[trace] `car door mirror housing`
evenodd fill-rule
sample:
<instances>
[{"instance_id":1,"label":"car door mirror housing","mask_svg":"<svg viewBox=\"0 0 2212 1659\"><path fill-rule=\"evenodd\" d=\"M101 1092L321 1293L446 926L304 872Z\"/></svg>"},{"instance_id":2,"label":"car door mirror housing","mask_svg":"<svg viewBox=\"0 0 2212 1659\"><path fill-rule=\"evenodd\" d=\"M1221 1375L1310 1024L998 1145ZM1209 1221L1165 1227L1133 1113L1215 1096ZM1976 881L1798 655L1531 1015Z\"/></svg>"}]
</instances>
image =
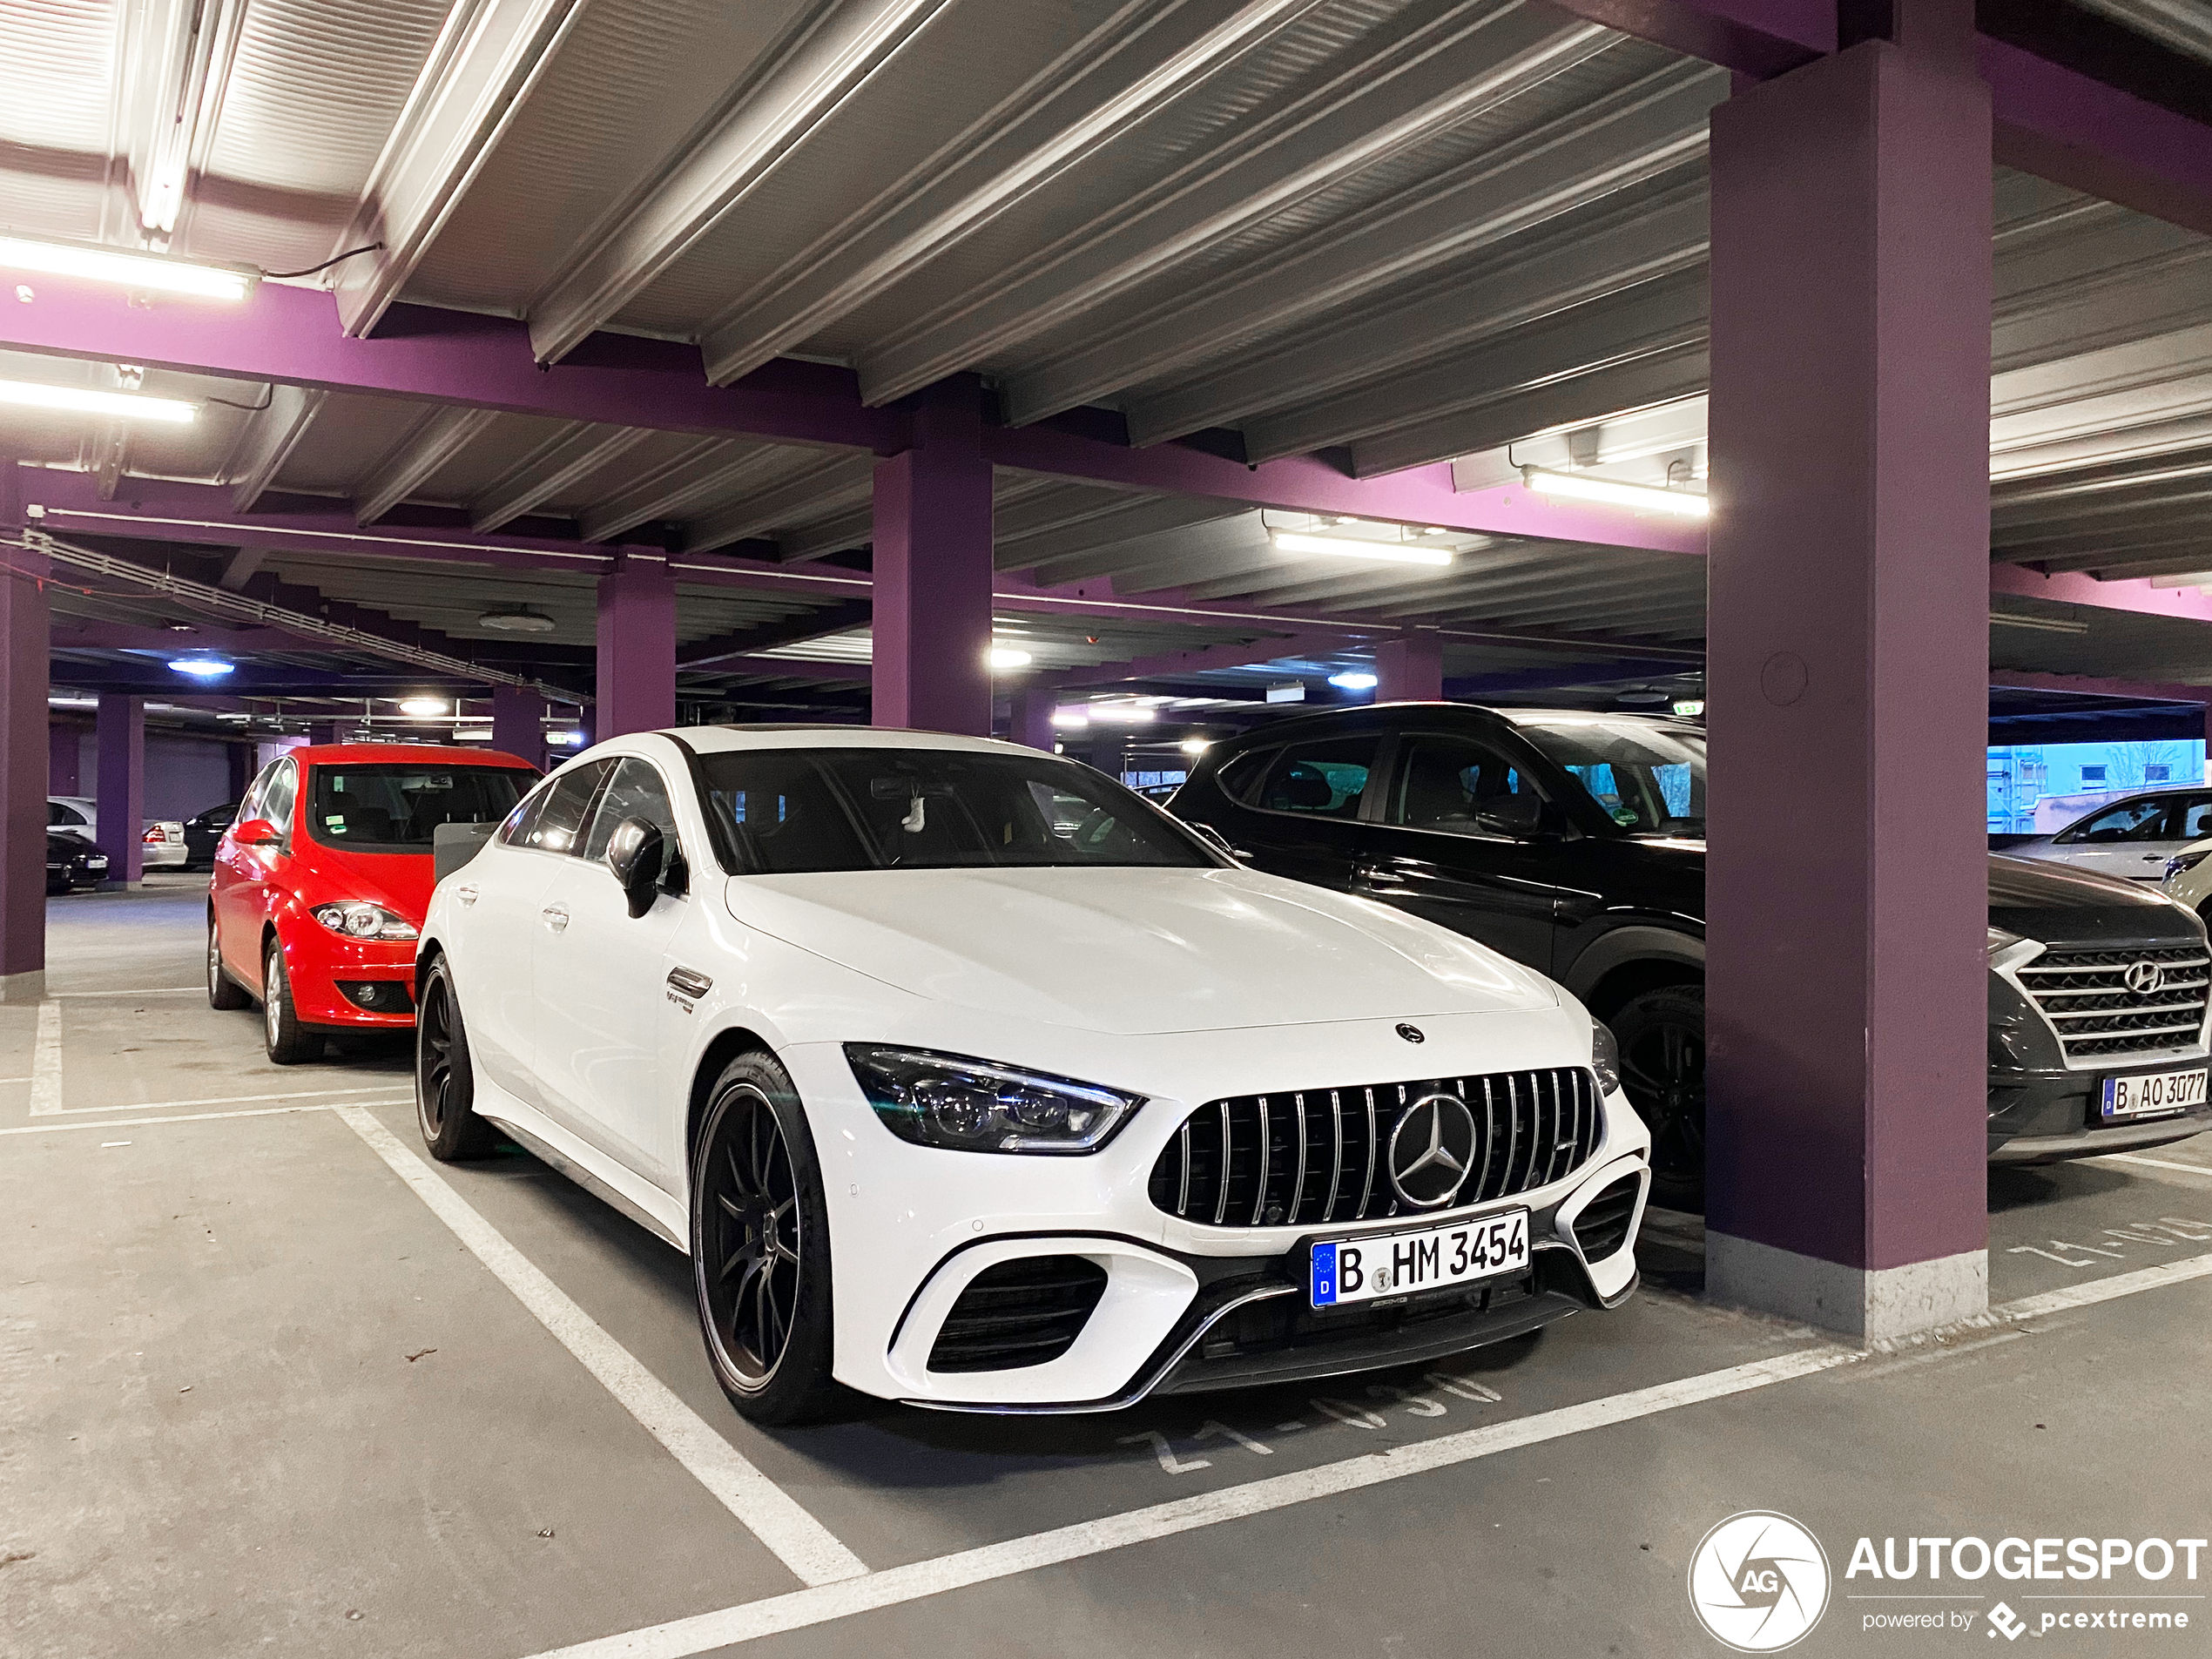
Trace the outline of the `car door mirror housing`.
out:
<instances>
[{"instance_id":1,"label":"car door mirror housing","mask_svg":"<svg viewBox=\"0 0 2212 1659\"><path fill-rule=\"evenodd\" d=\"M233 839L239 845L254 846L278 845L283 839L281 833L274 824L265 819L255 818L237 825L233 832Z\"/></svg>"},{"instance_id":2,"label":"car door mirror housing","mask_svg":"<svg viewBox=\"0 0 2212 1659\"><path fill-rule=\"evenodd\" d=\"M1241 861L1248 861L1250 855L1240 852L1230 843L1224 835L1211 824L1192 821L1189 826L1192 832L1215 849L1225 855Z\"/></svg>"},{"instance_id":3,"label":"car door mirror housing","mask_svg":"<svg viewBox=\"0 0 2212 1659\"><path fill-rule=\"evenodd\" d=\"M1483 804L1476 814L1477 827L1484 833L1523 839L1534 835L1544 827L1544 803L1533 793L1523 792L1498 797Z\"/></svg>"},{"instance_id":4,"label":"car door mirror housing","mask_svg":"<svg viewBox=\"0 0 2212 1659\"><path fill-rule=\"evenodd\" d=\"M665 845L660 831L643 818L624 819L610 837L604 856L607 866L625 894L631 917L642 917L651 909L658 894L665 856Z\"/></svg>"}]
</instances>

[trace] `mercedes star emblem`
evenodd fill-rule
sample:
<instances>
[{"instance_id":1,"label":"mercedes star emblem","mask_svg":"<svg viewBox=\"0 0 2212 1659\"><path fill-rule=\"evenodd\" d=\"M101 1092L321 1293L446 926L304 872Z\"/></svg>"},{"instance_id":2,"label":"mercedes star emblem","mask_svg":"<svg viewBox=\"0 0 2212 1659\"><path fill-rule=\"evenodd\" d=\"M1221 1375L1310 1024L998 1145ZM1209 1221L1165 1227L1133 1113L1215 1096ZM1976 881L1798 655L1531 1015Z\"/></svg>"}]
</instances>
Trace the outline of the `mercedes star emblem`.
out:
<instances>
[{"instance_id":1,"label":"mercedes star emblem","mask_svg":"<svg viewBox=\"0 0 2212 1659\"><path fill-rule=\"evenodd\" d=\"M1391 1184L1402 1201L1413 1209L1433 1209L1447 1204L1456 1195L1472 1163L1477 1136L1472 1113L1463 1101L1454 1095L1437 1091L1416 1100L1406 1109L1393 1129L1387 1146L1387 1165Z\"/></svg>"},{"instance_id":2,"label":"mercedes star emblem","mask_svg":"<svg viewBox=\"0 0 2212 1659\"><path fill-rule=\"evenodd\" d=\"M2124 977L2126 986L2130 992L2139 996L2150 996L2162 989L2164 976L2162 967L2155 961L2146 960L2134 962L2127 968Z\"/></svg>"},{"instance_id":3,"label":"mercedes star emblem","mask_svg":"<svg viewBox=\"0 0 2212 1659\"><path fill-rule=\"evenodd\" d=\"M1404 1041L1418 1044L1425 1042L1425 1035L1420 1028L1410 1023L1400 1022L1395 1027L1396 1032Z\"/></svg>"}]
</instances>

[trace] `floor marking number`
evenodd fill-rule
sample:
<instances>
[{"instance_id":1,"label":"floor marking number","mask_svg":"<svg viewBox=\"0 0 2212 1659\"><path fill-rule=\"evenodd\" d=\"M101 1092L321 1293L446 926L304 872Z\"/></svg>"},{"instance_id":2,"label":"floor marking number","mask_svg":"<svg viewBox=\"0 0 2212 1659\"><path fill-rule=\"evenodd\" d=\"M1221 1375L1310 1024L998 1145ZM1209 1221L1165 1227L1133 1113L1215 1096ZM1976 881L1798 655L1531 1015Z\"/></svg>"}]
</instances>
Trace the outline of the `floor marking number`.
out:
<instances>
[{"instance_id":1,"label":"floor marking number","mask_svg":"<svg viewBox=\"0 0 2212 1659\"><path fill-rule=\"evenodd\" d=\"M1426 1418L1445 1416L1447 1408L1436 1400L1393 1385L1369 1385L1366 1391L1369 1397L1378 1399L1393 1399L1404 1404L1413 1414Z\"/></svg>"},{"instance_id":2,"label":"floor marking number","mask_svg":"<svg viewBox=\"0 0 2212 1659\"><path fill-rule=\"evenodd\" d=\"M1233 1442L1258 1455L1272 1455L1272 1448L1228 1425L1210 1420L1202 1426L1194 1437L1194 1443L1201 1443L1217 1436Z\"/></svg>"},{"instance_id":3,"label":"floor marking number","mask_svg":"<svg viewBox=\"0 0 2212 1659\"><path fill-rule=\"evenodd\" d=\"M1177 1457L1166 1436L1157 1430L1148 1430L1140 1433L1120 1437L1116 1443L1122 1445L1149 1444L1154 1451L1163 1472L1173 1475L1211 1467L1211 1460L1204 1459L1184 1460Z\"/></svg>"},{"instance_id":4,"label":"floor marking number","mask_svg":"<svg viewBox=\"0 0 2212 1659\"><path fill-rule=\"evenodd\" d=\"M1386 1426L1386 1420L1379 1414L1350 1402L1329 1397L1316 1397L1309 1402L1314 1408L1343 1423L1366 1429L1381 1429Z\"/></svg>"},{"instance_id":5,"label":"floor marking number","mask_svg":"<svg viewBox=\"0 0 2212 1659\"><path fill-rule=\"evenodd\" d=\"M1432 1372L1425 1374L1423 1380L1461 1399L1486 1403L1501 1403L1502 1396L1492 1389L1463 1378L1439 1372Z\"/></svg>"}]
</instances>

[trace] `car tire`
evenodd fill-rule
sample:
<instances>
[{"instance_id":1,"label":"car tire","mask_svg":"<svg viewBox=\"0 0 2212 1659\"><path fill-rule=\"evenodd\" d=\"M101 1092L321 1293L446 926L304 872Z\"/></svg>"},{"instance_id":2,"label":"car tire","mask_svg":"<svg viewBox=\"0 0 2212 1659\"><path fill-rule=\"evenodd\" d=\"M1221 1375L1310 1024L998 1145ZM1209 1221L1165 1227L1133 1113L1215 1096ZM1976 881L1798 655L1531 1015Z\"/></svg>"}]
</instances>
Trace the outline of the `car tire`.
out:
<instances>
[{"instance_id":1,"label":"car tire","mask_svg":"<svg viewBox=\"0 0 2212 1659\"><path fill-rule=\"evenodd\" d=\"M252 1000L248 993L232 979L221 961L219 934L215 919L211 911L208 920L206 969L208 1001L212 1009L234 1011L248 1007Z\"/></svg>"},{"instance_id":2,"label":"car tire","mask_svg":"<svg viewBox=\"0 0 2212 1659\"><path fill-rule=\"evenodd\" d=\"M1623 1089L1652 1136L1650 1202L1672 1209L1703 1211L1705 1184L1705 1002L1703 985L1681 984L1658 988L1629 999L1608 1021L1618 1045Z\"/></svg>"},{"instance_id":3,"label":"car tire","mask_svg":"<svg viewBox=\"0 0 2212 1659\"><path fill-rule=\"evenodd\" d=\"M291 995L280 944L272 940L264 962L263 1019L266 1053L272 1063L291 1065L320 1058L325 1049L323 1035L300 1023Z\"/></svg>"},{"instance_id":4,"label":"car tire","mask_svg":"<svg viewBox=\"0 0 2212 1659\"><path fill-rule=\"evenodd\" d=\"M415 1097L419 1126L431 1156L442 1162L458 1162L486 1157L498 1145L498 1132L473 1110L473 1069L463 1020L447 960L441 955L426 973L418 997L415 1039Z\"/></svg>"},{"instance_id":5,"label":"car tire","mask_svg":"<svg viewBox=\"0 0 2212 1659\"><path fill-rule=\"evenodd\" d=\"M771 1056L756 1053L740 1056L725 1068L713 1087L693 1157L690 1186L691 1255L698 1310L710 1365L725 1393L742 1416L763 1425L788 1426L818 1420L833 1409L840 1393L832 1380L833 1337L828 1222L819 1167L803 1108L789 1076Z\"/></svg>"}]
</instances>

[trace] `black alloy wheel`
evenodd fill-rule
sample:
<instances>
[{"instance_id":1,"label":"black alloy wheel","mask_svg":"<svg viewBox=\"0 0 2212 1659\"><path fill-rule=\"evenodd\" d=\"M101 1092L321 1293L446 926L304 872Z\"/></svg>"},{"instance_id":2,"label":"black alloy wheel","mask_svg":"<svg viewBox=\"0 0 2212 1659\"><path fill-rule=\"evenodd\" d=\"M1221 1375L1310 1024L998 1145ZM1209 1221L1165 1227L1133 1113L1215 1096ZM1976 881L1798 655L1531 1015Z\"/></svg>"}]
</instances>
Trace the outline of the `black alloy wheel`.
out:
<instances>
[{"instance_id":1,"label":"black alloy wheel","mask_svg":"<svg viewBox=\"0 0 2212 1659\"><path fill-rule=\"evenodd\" d=\"M1666 1207L1695 1211L1703 1210L1706 1170L1704 998L1702 986L1679 985L1661 988L1630 999L1609 1022L1618 1043L1623 1090L1651 1133L1652 1201Z\"/></svg>"},{"instance_id":2,"label":"black alloy wheel","mask_svg":"<svg viewBox=\"0 0 2212 1659\"><path fill-rule=\"evenodd\" d=\"M455 1162L483 1157L496 1148L497 1132L473 1111L473 1069L461 1010L446 959L441 955L425 974L419 1000L416 1022L415 1092L419 1125L428 1149L440 1161Z\"/></svg>"},{"instance_id":3,"label":"black alloy wheel","mask_svg":"<svg viewBox=\"0 0 2212 1659\"><path fill-rule=\"evenodd\" d=\"M830 1396L829 1262L826 1206L811 1138L794 1090L783 1069L764 1054L734 1061L718 1083L695 1152L691 1187L694 1278L703 1333L716 1378L741 1413L764 1423L795 1423L819 1415Z\"/></svg>"}]
</instances>

